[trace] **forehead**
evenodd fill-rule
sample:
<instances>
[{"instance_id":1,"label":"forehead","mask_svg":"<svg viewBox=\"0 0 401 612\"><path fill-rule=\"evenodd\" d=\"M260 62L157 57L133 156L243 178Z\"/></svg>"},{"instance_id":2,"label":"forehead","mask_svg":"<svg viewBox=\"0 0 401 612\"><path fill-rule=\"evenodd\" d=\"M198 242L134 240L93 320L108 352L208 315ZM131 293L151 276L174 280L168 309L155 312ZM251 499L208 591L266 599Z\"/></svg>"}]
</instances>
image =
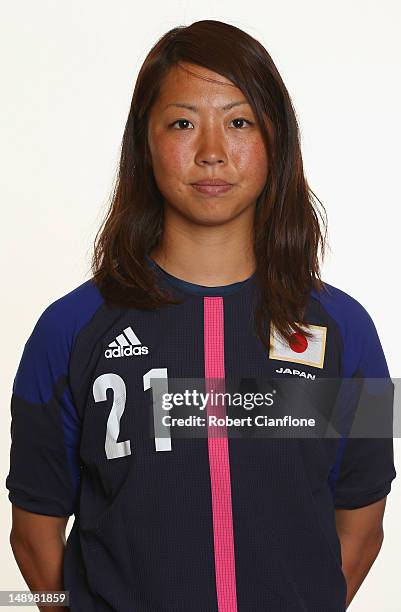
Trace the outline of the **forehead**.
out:
<instances>
[{"instance_id":1,"label":"forehead","mask_svg":"<svg viewBox=\"0 0 401 612\"><path fill-rule=\"evenodd\" d=\"M182 63L182 67L178 65L172 67L165 76L161 84L157 102L159 106L164 106L169 103L174 102L196 102L206 104L212 100L221 102L234 100L236 96L243 98L244 97L240 89L224 76L217 73L204 67L192 64Z\"/></svg>"}]
</instances>

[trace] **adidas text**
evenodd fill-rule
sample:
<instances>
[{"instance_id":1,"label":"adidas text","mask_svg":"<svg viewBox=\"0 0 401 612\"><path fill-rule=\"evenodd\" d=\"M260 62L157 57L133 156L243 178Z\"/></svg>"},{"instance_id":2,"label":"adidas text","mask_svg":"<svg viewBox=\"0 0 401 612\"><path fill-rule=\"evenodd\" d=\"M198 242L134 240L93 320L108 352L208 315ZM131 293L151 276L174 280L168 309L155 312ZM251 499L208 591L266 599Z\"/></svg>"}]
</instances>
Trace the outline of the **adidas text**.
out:
<instances>
[{"instance_id":1,"label":"adidas text","mask_svg":"<svg viewBox=\"0 0 401 612\"><path fill-rule=\"evenodd\" d=\"M106 349L105 353L105 357L108 358L119 357L132 356L143 355L148 354L148 346L130 346L132 345L124 347L120 346L115 348L110 348Z\"/></svg>"}]
</instances>

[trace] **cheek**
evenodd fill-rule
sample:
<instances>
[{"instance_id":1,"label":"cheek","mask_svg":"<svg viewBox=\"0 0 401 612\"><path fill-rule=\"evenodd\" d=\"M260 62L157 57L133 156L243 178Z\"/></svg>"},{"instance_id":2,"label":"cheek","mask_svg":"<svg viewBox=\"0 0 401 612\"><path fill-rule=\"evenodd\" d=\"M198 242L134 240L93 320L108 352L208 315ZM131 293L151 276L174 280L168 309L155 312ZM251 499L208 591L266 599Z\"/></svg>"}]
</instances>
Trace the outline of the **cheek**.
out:
<instances>
[{"instance_id":1,"label":"cheek","mask_svg":"<svg viewBox=\"0 0 401 612\"><path fill-rule=\"evenodd\" d=\"M244 180L244 182L251 183L255 183L259 186L263 186L266 181L268 172L268 161L265 146L263 140L258 139L251 143L247 143L246 147L237 149L234 154L235 158L235 166L239 169Z\"/></svg>"},{"instance_id":2,"label":"cheek","mask_svg":"<svg viewBox=\"0 0 401 612\"><path fill-rule=\"evenodd\" d=\"M182 144L170 139L159 139L152 148L152 153L153 167L155 175L166 181L173 177L180 176L188 164L188 157L189 153Z\"/></svg>"},{"instance_id":3,"label":"cheek","mask_svg":"<svg viewBox=\"0 0 401 612\"><path fill-rule=\"evenodd\" d=\"M172 202L181 202L181 197L185 190L185 178L188 174L188 154L183 149L182 145L177 146L177 142L169 141L165 139L160 139L153 148L152 157L153 172L159 191L166 200Z\"/></svg>"}]
</instances>

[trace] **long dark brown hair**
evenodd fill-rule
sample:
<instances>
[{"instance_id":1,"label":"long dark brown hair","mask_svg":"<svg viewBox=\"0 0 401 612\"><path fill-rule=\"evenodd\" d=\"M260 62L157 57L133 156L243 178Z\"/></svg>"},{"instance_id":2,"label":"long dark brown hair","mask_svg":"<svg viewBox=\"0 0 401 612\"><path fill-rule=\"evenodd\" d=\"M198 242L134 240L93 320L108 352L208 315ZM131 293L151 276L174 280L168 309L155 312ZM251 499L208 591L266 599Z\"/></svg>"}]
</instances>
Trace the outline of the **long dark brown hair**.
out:
<instances>
[{"instance_id":1,"label":"long dark brown hair","mask_svg":"<svg viewBox=\"0 0 401 612\"><path fill-rule=\"evenodd\" d=\"M163 198L154 179L147 139L147 127L149 112L158 95L163 79L171 68L184 62L204 67L224 76L242 91L253 109L267 148L269 168L266 184L256 203L254 222L254 247L258 296L253 314L257 333L265 346L270 347L270 331L265 323L268 319L286 341L295 331L311 338L304 315L312 287L319 291L325 287L320 277L318 250L320 245L323 259L325 253L327 226L320 212L325 232L323 237L313 199L322 204L309 187L304 175L297 119L289 94L272 59L261 43L235 26L217 20L202 20L187 26L174 27L158 40L148 54L138 74L122 141L120 162L109 209L95 239L92 263L93 280L107 302L142 309L154 309L167 304L180 304L181 300L157 286L157 277L145 258L159 242L163 231Z\"/></svg>"}]
</instances>

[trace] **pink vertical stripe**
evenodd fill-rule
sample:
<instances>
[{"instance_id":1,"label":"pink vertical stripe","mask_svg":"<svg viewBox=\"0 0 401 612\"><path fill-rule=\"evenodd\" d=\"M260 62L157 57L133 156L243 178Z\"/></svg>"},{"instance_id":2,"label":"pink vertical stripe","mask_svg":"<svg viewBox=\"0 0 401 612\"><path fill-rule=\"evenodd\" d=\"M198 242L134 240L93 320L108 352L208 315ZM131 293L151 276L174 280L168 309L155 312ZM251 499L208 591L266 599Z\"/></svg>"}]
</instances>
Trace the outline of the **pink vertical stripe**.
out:
<instances>
[{"instance_id":1,"label":"pink vertical stripe","mask_svg":"<svg viewBox=\"0 0 401 612\"><path fill-rule=\"evenodd\" d=\"M232 507L230 473L227 431L225 426L217 427L208 424L208 444L212 499L212 503L216 581L218 612L237 612L237 606ZM224 338L224 306L222 297L204 297L204 342L205 364L205 391L210 392L213 388L214 392L225 393ZM214 415L218 417L224 417L226 413L224 402L220 400L220 404L216 405L209 400L207 407L207 416Z\"/></svg>"}]
</instances>

